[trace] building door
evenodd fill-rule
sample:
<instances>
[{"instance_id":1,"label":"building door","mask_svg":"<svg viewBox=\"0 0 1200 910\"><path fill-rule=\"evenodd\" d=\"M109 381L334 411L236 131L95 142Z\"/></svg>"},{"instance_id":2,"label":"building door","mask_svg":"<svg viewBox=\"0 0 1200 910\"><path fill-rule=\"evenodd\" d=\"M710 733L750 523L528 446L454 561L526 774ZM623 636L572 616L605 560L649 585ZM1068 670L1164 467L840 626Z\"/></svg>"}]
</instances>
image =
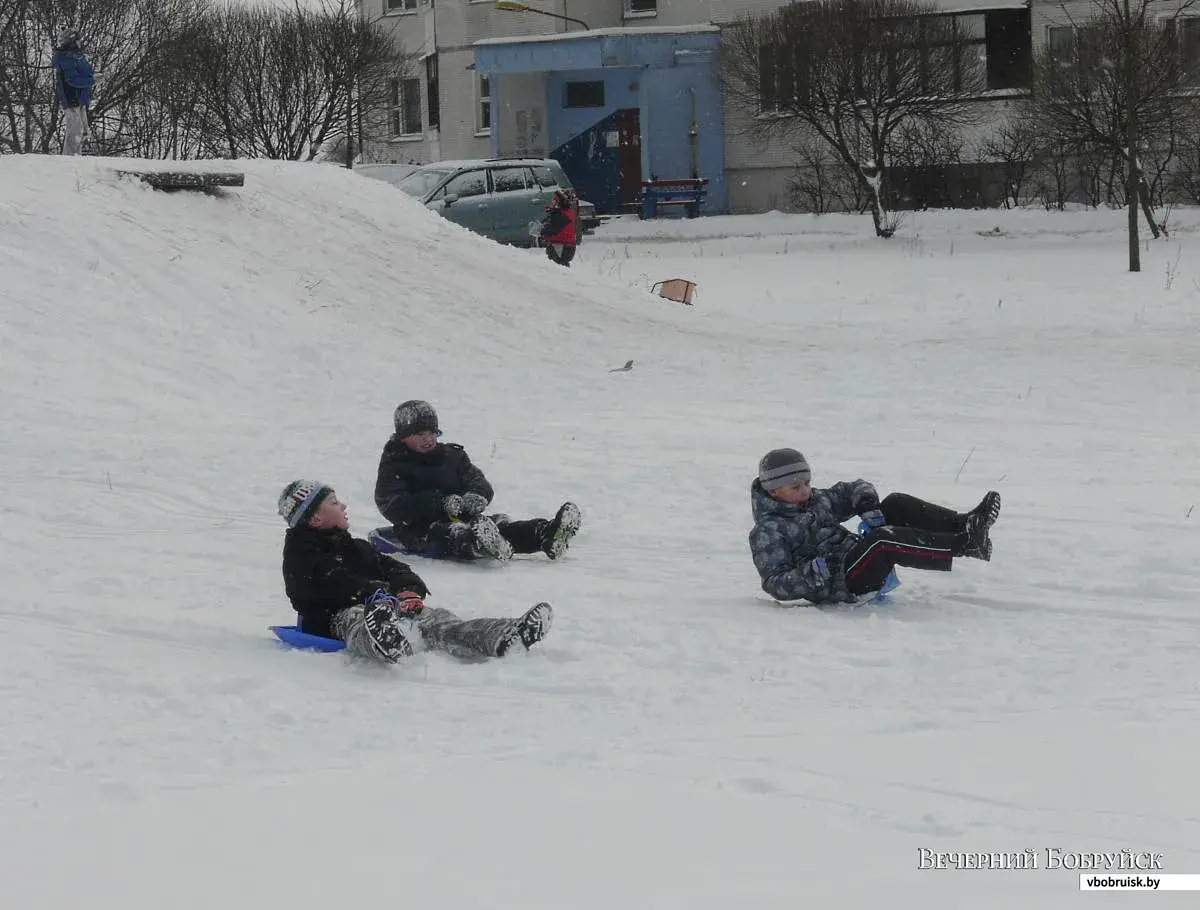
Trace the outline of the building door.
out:
<instances>
[{"instance_id":1,"label":"building door","mask_svg":"<svg viewBox=\"0 0 1200 910\"><path fill-rule=\"evenodd\" d=\"M620 197L622 205L637 203L641 192L642 166L640 124L640 114L637 108L616 110L618 141L618 174L620 190Z\"/></svg>"}]
</instances>

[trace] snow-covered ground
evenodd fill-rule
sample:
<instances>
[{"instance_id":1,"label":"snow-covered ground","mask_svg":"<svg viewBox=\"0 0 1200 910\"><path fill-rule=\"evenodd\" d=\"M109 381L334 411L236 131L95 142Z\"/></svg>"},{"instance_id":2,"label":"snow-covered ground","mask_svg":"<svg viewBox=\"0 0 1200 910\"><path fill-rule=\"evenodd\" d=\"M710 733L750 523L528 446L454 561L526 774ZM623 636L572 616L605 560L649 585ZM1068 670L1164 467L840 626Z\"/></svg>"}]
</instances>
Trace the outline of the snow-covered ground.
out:
<instances>
[{"instance_id":1,"label":"snow-covered ground","mask_svg":"<svg viewBox=\"0 0 1200 910\"><path fill-rule=\"evenodd\" d=\"M1058 908L1082 905L1076 871L1047 869L1047 851L1162 853L1164 872L1200 872L1200 790L1196 783L1200 578L1200 211L1176 211L1171 239L1146 244L1141 275L1126 273L1123 212L914 214L890 243L873 239L868 218L768 216L605 224L566 272L533 251L503 249L443 222L391 187L329 166L246 162L246 186L214 195L160 193L112 173L114 160L0 157L0 548L4 581L0 598L0 906L16 908L321 908L381 900L432 908ZM566 498L581 503L585 526L566 558L466 567L414 560L438 604L472 615L514 614L544 598L558 608L552 637L526 656L473 665L426 653L395 669L279 649L265 626L290 619L280 576L279 490L296 476L335 485L360 535L382 522L371 501L376 467L396 403L412 397L435 403L448 441L462 442L498 488L497 509L548 516ZM964 561L949 575L904 572L892 604L833 610L779 607L760 591L748 550L748 486L761 453L779 445L802 449L822 483L859 477L965 509L992 487L1005 496L992 564ZM921 851L1029 851L1037 870L920 870ZM699 283L693 308L649 295L650 283L675 276ZM1097 902L1140 907L1145 897L1113 894Z\"/></svg>"}]
</instances>

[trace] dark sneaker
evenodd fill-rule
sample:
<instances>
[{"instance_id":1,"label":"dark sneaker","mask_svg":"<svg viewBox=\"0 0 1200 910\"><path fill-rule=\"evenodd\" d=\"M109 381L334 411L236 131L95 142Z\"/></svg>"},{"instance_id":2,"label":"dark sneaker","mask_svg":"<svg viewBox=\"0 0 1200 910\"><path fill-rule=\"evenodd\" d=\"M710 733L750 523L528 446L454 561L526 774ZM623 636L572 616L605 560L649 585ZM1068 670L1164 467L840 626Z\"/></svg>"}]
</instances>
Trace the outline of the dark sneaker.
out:
<instances>
[{"instance_id":1,"label":"dark sneaker","mask_svg":"<svg viewBox=\"0 0 1200 910\"><path fill-rule=\"evenodd\" d=\"M363 622L371 641L374 650L381 659L389 663L398 663L403 657L413 656L413 647L399 626L394 612L389 602L383 601L371 606L366 607L363 616Z\"/></svg>"},{"instance_id":2,"label":"dark sneaker","mask_svg":"<svg viewBox=\"0 0 1200 910\"><path fill-rule=\"evenodd\" d=\"M504 538L495 522L491 519L485 517L477 520L472 527L476 555L482 558L489 558L503 561L511 559L514 552L511 544Z\"/></svg>"},{"instance_id":3,"label":"dark sneaker","mask_svg":"<svg viewBox=\"0 0 1200 910\"><path fill-rule=\"evenodd\" d=\"M555 518L548 522L542 533L542 551L552 560L556 559L566 551L572 538L578 531L581 524L581 514L578 506L568 501L562 505L556 514Z\"/></svg>"},{"instance_id":4,"label":"dark sneaker","mask_svg":"<svg viewBox=\"0 0 1200 910\"><path fill-rule=\"evenodd\" d=\"M973 512L967 515L965 532L966 540L961 555L986 561L990 561L992 556L992 543L989 532L990 526L988 514Z\"/></svg>"},{"instance_id":5,"label":"dark sneaker","mask_svg":"<svg viewBox=\"0 0 1200 910\"><path fill-rule=\"evenodd\" d=\"M989 529L996 523L1000 512L1001 504L1001 498L999 493L995 491L989 491L975 508L968 514L982 517Z\"/></svg>"},{"instance_id":6,"label":"dark sneaker","mask_svg":"<svg viewBox=\"0 0 1200 910\"><path fill-rule=\"evenodd\" d=\"M528 650L532 645L544 639L552 626L553 618L553 609L549 603L542 602L535 605L516 621L501 641L497 650L497 656L504 656L517 640Z\"/></svg>"}]
</instances>

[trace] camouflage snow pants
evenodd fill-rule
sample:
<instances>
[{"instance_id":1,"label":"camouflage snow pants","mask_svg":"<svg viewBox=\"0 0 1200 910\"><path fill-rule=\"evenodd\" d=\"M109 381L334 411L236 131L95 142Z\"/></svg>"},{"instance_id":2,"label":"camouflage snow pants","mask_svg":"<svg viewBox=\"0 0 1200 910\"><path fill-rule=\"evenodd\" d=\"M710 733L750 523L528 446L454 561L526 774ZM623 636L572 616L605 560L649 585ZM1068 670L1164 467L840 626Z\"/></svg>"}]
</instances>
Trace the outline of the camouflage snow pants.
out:
<instances>
[{"instance_id":1,"label":"camouflage snow pants","mask_svg":"<svg viewBox=\"0 0 1200 910\"><path fill-rule=\"evenodd\" d=\"M415 622L402 622L402 626L411 639L409 629L416 627L425 649L442 651L463 659L479 659L497 656L500 644L516 625L518 620L507 618L484 618L463 620L447 609L426 607ZM337 612L330 625L335 636L346 642L347 651L358 656L378 659L370 637L363 620L364 606L357 605ZM414 649L420 643L413 641Z\"/></svg>"}]
</instances>

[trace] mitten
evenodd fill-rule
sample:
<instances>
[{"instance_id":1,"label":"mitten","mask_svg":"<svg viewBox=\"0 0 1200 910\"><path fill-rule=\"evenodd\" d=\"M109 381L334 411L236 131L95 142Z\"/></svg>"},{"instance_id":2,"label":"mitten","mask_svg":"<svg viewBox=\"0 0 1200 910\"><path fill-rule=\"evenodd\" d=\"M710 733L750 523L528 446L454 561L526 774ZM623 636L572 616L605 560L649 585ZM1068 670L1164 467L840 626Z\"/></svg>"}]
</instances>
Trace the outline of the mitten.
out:
<instances>
[{"instance_id":1,"label":"mitten","mask_svg":"<svg viewBox=\"0 0 1200 910\"><path fill-rule=\"evenodd\" d=\"M469 492L461 496L461 504L459 515L462 519L470 521L482 515L488 505L488 500L483 496L477 493Z\"/></svg>"},{"instance_id":2,"label":"mitten","mask_svg":"<svg viewBox=\"0 0 1200 910\"><path fill-rule=\"evenodd\" d=\"M421 613L425 606L420 595L412 591L403 591L394 596L398 603L396 610L398 616L413 617Z\"/></svg>"},{"instance_id":3,"label":"mitten","mask_svg":"<svg viewBox=\"0 0 1200 910\"><path fill-rule=\"evenodd\" d=\"M445 512L450 519L458 519L461 515L463 504L463 497L457 494L451 494L442 499L442 505Z\"/></svg>"}]
</instances>

